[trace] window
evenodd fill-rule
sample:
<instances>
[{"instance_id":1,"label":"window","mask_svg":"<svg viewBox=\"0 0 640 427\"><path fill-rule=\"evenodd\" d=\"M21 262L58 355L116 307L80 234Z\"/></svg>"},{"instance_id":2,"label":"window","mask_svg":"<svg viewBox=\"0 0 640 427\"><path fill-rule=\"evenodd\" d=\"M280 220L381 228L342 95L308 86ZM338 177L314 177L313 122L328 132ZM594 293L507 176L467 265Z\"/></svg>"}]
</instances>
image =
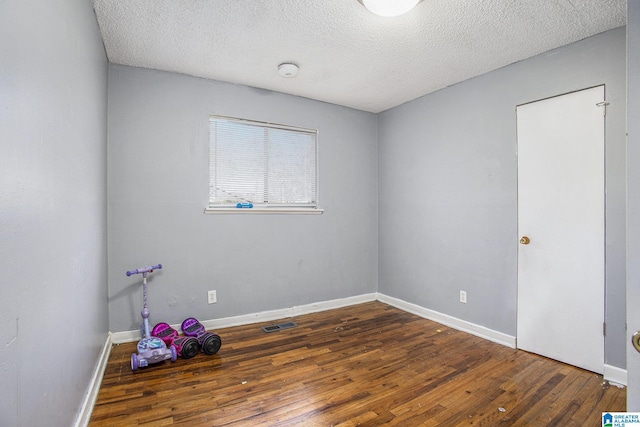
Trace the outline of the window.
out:
<instances>
[{"instance_id":1,"label":"window","mask_svg":"<svg viewBox=\"0 0 640 427\"><path fill-rule=\"evenodd\" d=\"M273 210L308 211L317 210L317 130L217 116L210 116L210 147L209 166L210 184L208 212L226 208L245 212L251 210Z\"/></svg>"}]
</instances>

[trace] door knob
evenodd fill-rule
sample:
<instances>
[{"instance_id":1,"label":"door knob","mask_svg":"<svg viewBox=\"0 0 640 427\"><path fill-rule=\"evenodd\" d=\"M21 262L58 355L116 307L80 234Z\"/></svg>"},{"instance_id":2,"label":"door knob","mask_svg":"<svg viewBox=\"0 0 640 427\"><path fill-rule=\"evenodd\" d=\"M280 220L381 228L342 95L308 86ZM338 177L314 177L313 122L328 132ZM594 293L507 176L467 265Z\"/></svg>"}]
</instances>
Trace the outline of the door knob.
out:
<instances>
[{"instance_id":1,"label":"door knob","mask_svg":"<svg viewBox=\"0 0 640 427\"><path fill-rule=\"evenodd\" d=\"M530 238L526 236L522 236L520 240L520 244L527 245L530 243Z\"/></svg>"},{"instance_id":2,"label":"door knob","mask_svg":"<svg viewBox=\"0 0 640 427\"><path fill-rule=\"evenodd\" d=\"M635 349L639 352L640 352L640 331L638 331L634 333L632 337L632 343Z\"/></svg>"}]
</instances>

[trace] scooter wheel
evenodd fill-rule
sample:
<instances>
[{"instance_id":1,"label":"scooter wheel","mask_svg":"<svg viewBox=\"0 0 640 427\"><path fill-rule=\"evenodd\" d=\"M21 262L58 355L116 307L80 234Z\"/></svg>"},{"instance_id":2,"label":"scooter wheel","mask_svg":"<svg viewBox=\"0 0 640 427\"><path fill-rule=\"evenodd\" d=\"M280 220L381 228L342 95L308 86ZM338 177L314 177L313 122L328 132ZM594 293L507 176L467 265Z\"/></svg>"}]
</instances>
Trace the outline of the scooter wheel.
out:
<instances>
[{"instance_id":1,"label":"scooter wheel","mask_svg":"<svg viewBox=\"0 0 640 427\"><path fill-rule=\"evenodd\" d=\"M133 371L136 371L138 369L139 365L138 358L136 353L132 353L131 358L131 367Z\"/></svg>"},{"instance_id":2,"label":"scooter wheel","mask_svg":"<svg viewBox=\"0 0 640 427\"><path fill-rule=\"evenodd\" d=\"M186 359L192 358L196 356L200 351L200 345L197 339L190 337L184 343L181 352L182 357Z\"/></svg>"},{"instance_id":3,"label":"scooter wheel","mask_svg":"<svg viewBox=\"0 0 640 427\"><path fill-rule=\"evenodd\" d=\"M177 360L177 351L174 345L172 345L170 346L171 356L171 361L174 362Z\"/></svg>"},{"instance_id":4,"label":"scooter wheel","mask_svg":"<svg viewBox=\"0 0 640 427\"><path fill-rule=\"evenodd\" d=\"M209 334L203 343L202 349L207 355L212 355L218 352L221 346L221 338L216 334Z\"/></svg>"}]
</instances>

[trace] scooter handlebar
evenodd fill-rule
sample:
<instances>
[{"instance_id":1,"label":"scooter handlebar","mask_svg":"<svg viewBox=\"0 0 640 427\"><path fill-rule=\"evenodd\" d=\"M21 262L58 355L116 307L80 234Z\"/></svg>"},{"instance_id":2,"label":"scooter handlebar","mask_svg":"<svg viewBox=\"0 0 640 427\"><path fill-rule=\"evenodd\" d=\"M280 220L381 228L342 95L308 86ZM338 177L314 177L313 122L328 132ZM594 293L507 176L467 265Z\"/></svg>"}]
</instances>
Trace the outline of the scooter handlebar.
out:
<instances>
[{"instance_id":1,"label":"scooter handlebar","mask_svg":"<svg viewBox=\"0 0 640 427\"><path fill-rule=\"evenodd\" d=\"M156 269L162 269L162 264L158 264L154 266L148 266L139 268L134 270L128 271L126 273L127 276L130 276L134 274L140 274L144 273L151 272Z\"/></svg>"}]
</instances>

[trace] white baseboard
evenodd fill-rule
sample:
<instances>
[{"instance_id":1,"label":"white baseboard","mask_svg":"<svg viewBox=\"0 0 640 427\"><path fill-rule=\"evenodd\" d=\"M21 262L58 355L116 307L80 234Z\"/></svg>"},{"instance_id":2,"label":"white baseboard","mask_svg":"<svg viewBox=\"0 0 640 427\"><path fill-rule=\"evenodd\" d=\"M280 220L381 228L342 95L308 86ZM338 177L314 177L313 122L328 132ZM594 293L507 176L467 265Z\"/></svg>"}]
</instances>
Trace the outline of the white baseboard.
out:
<instances>
[{"instance_id":1,"label":"white baseboard","mask_svg":"<svg viewBox=\"0 0 640 427\"><path fill-rule=\"evenodd\" d=\"M377 300L416 315L476 336L500 344L516 349L516 338L512 336L460 319L444 314L392 297L379 293L377 293Z\"/></svg>"},{"instance_id":2,"label":"white baseboard","mask_svg":"<svg viewBox=\"0 0 640 427\"><path fill-rule=\"evenodd\" d=\"M93 410L99 392L103 377L111 351L112 345L112 334L109 333L100 355L86 394L82 403L82 405L74 423L74 427L84 427L88 426Z\"/></svg>"},{"instance_id":3,"label":"white baseboard","mask_svg":"<svg viewBox=\"0 0 640 427\"><path fill-rule=\"evenodd\" d=\"M347 306L359 304L376 300L377 294L373 293L338 299L287 308L224 318L207 320L199 320L207 330L212 330L229 327L270 321L339 308ZM140 330L117 332L112 334L112 342L116 344L139 341L140 337ZM170 325L175 329L179 331L181 326L180 324Z\"/></svg>"},{"instance_id":4,"label":"white baseboard","mask_svg":"<svg viewBox=\"0 0 640 427\"><path fill-rule=\"evenodd\" d=\"M604 369L603 378L613 385L616 386L627 386L627 370L617 367L605 364Z\"/></svg>"}]
</instances>

